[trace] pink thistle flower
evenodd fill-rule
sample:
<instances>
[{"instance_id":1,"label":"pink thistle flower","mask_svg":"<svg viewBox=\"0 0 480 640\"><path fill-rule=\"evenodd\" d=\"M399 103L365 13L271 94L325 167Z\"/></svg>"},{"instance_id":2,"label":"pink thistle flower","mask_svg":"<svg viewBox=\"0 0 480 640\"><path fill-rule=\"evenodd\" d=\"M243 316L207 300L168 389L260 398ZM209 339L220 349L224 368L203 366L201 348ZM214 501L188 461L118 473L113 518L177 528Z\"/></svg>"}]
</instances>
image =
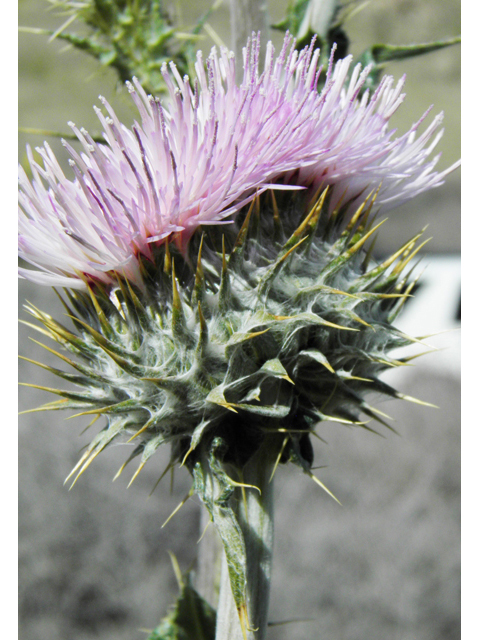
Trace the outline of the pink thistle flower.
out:
<instances>
[{"instance_id":1,"label":"pink thistle flower","mask_svg":"<svg viewBox=\"0 0 480 640\"><path fill-rule=\"evenodd\" d=\"M42 168L27 149L33 180L20 168L19 255L38 270L20 269L20 275L37 283L82 288L86 277L109 283L113 272L124 273L131 281L141 283L137 255L151 257L152 245L172 236L182 250L199 225L226 223L228 218L254 197L255 193L269 188L288 189L333 185L332 207L343 196L345 202L353 202L368 190L379 188L376 205L384 209L394 207L426 190L439 185L456 164L439 174L434 169L439 156L429 159L442 133L440 113L419 137L416 132L427 113L402 137L393 138L394 130L388 130L389 120L403 100L403 79L395 86L391 77L385 77L373 95L361 91L369 71L357 65L348 79L352 56L333 64L333 50L322 91L317 90L321 69L318 65L319 51L310 46L298 54L288 33L276 60L272 43L268 43L264 73L259 73L259 37L251 39L244 50L244 78L239 87L235 81L235 62L233 54L222 48L219 55L214 47L205 64L199 51L193 87L187 76L182 78L173 63L161 70L169 91L168 106L146 94L136 79L127 85L141 118L129 129L120 122L106 99L100 98L108 115L95 108L104 130L105 144L97 144L86 131L69 123L84 149L80 154L65 141L74 178L66 178L48 144L37 150L43 161Z\"/></svg>"}]
</instances>

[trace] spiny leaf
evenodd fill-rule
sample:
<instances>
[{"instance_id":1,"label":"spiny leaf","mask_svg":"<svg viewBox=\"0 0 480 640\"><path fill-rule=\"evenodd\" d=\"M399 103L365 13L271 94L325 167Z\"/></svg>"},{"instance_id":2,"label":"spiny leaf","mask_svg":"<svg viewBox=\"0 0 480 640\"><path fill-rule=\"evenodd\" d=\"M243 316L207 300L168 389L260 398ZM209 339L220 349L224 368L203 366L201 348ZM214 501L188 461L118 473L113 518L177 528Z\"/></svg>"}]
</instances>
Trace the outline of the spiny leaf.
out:
<instances>
[{"instance_id":1,"label":"spiny leaf","mask_svg":"<svg viewBox=\"0 0 480 640\"><path fill-rule=\"evenodd\" d=\"M231 289L230 277L227 264L225 246L225 237L223 234L222 239L222 265L220 285L218 294L219 308L222 313L223 314L227 315L230 307L231 307L232 294Z\"/></svg>"},{"instance_id":2,"label":"spiny leaf","mask_svg":"<svg viewBox=\"0 0 480 640\"><path fill-rule=\"evenodd\" d=\"M248 413L276 419L281 419L287 417L291 410L291 406L279 404L274 405L238 403L233 406Z\"/></svg>"},{"instance_id":3,"label":"spiny leaf","mask_svg":"<svg viewBox=\"0 0 480 640\"><path fill-rule=\"evenodd\" d=\"M169 248L169 244L168 237L165 241L164 245L165 249L164 266L164 272L167 276L171 274L172 266L172 261Z\"/></svg>"},{"instance_id":4,"label":"spiny leaf","mask_svg":"<svg viewBox=\"0 0 480 640\"><path fill-rule=\"evenodd\" d=\"M281 272L288 262L288 259L291 258L298 248L308 240L308 236L306 236L292 246L287 250L282 250L276 260L268 269L260 281L257 288L257 295L259 299L264 299L268 297L276 278Z\"/></svg>"},{"instance_id":5,"label":"spiny leaf","mask_svg":"<svg viewBox=\"0 0 480 640\"><path fill-rule=\"evenodd\" d=\"M139 444L134 450L127 459L121 466L114 477L112 481L113 483L120 476L128 464L143 451L143 446Z\"/></svg>"},{"instance_id":6,"label":"spiny leaf","mask_svg":"<svg viewBox=\"0 0 480 640\"><path fill-rule=\"evenodd\" d=\"M225 408L235 413L238 413L236 407L239 405L229 403L225 398L224 394L223 385L211 390L205 400L206 402L210 402L216 404Z\"/></svg>"},{"instance_id":7,"label":"spiny leaf","mask_svg":"<svg viewBox=\"0 0 480 640\"><path fill-rule=\"evenodd\" d=\"M195 306L195 304L199 304L204 301L205 295L205 278L201 258L204 239L204 234L202 234L199 246L197 261L197 266L195 276L195 282L192 294L192 306Z\"/></svg>"},{"instance_id":8,"label":"spiny leaf","mask_svg":"<svg viewBox=\"0 0 480 640\"><path fill-rule=\"evenodd\" d=\"M70 407L69 402L66 398L62 400L59 400L48 403L32 409L26 410L19 412L19 416L20 415L37 412L55 410L63 410Z\"/></svg>"},{"instance_id":9,"label":"spiny leaf","mask_svg":"<svg viewBox=\"0 0 480 640\"><path fill-rule=\"evenodd\" d=\"M42 363L29 358L22 356L18 357L37 366L47 371L72 383L82 387L95 386L99 387L103 387L103 384L100 384L97 380L84 376L80 376L66 372L62 370L46 365Z\"/></svg>"},{"instance_id":10,"label":"spiny leaf","mask_svg":"<svg viewBox=\"0 0 480 640\"><path fill-rule=\"evenodd\" d=\"M255 202L253 199L252 201L244 221L237 235L233 249L229 256L228 267L231 268L240 264L241 260L246 244L251 216Z\"/></svg>"},{"instance_id":11,"label":"spiny leaf","mask_svg":"<svg viewBox=\"0 0 480 640\"><path fill-rule=\"evenodd\" d=\"M95 308L96 314L100 324L103 332L107 338L111 340L115 337L116 333L104 313L103 310L98 302L97 298L93 291L91 286L87 284L87 289L90 295L90 297Z\"/></svg>"},{"instance_id":12,"label":"spiny leaf","mask_svg":"<svg viewBox=\"0 0 480 640\"><path fill-rule=\"evenodd\" d=\"M221 466L222 454L226 443L220 438L214 438L210 448L195 465L193 470L195 491L207 508L221 538L223 543L229 572L230 582L235 603L238 610L246 606L246 550L243 534L233 509L230 504L230 499L235 489Z\"/></svg>"},{"instance_id":13,"label":"spiny leaf","mask_svg":"<svg viewBox=\"0 0 480 640\"><path fill-rule=\"evenodd\" d=\"M109 353L109 355L113 353L121 359L125 356L133 360L135 359L135 355L117 343L111 341L87 323L75 316L73 319L80 324L93 339L98 346L103 350ZM78 343L83 346L85 342L73 334L65 331L55 323L52 327L52 331L63 337L79 349Z\"/></svg>"},{"instance_id":14,"label":"spiny leaf","mask_svg":"<svg viewBox=\"0 0 480 640\"><path fill-rule=\"evenodd\" d=\"M417 241L425 231L426 226L421 232L415 235L412 239L408 241L398 250L383 262L372 269L363 275L362 275L356 279L356 283L364 289L383 274L411 244Z\"/></svg>"},{"instance_id":15,"label":"spiny leaf","mask_svg":"<svg viewBox=\"0 0 480 640\"><path fill-rule=\"evenodd\" d=\"M187 328L185 316L182 301L179 292L176 278L174 261L172 261L172 290L173 294L172 305L172 319L171 324L172 328L172 332L176 340L181 344L185 342L191 343L192 337Z\"/></svg>"},{"instance_id":16,"label":"spiny leaf","mask_svg":"<svg viewBox=\"0 0 480 640\"><path fill-rule=\"evenodd\" d=\"M328 361L326 356L319 351L311 349L303 349L298 355L297 361L300 362L303 360L311 361L312 360L319 363L329 371L332 373L335 373L335 371Z\"/></svg>"},{"instance_id":17,"label":"spiny leaf","mask_svg":"<svg viewBox=\"0 0 480 640\"><path fill-rule=\"evenodd\" d=\"M266 372L270 375L284 379L294 385L294 383L289 376L285 368L279 359L275 358L269 360L262 365L260 372Z\"/></svg>"},{"instance_id":18,"label":"spiny leaf","mask_svg":"<svg viewBox=\"0 0 480 640\"><path fill-rule=\"evenodd\" d=\"M96 371L77 362L72 360L63 354L32 338L28 338L33 342L51 353L63 361L77 370L89 379L95 382L100 382L104 384L108 384L108 378L96 372Z\"/></svg>"},{"instance_id":19,"label":"spiny leaf","mask_svg":"<svg viewBox=\"0 0 480 640\"><path fill-rule=\"evenodd\" d=\"M204 600L200 596L191 585L189 574L181 575L180 569L174 555L170 554L180 592L173 609L150 634L147 640L213 640L215 634L216 614L213 608Z\"/></svg>"},{"instance_id":20,"label":"spiny leaf","mask_svg":"<svg viewBox=\"0 0 480 640\"><path fill-rule=\"evenodd\" d=\"M379 188L377 188L376 192L369 193L365 199L361 203L347 224L345 228L340 237L342 238L346 238L351 236L357 226L357 233L361 230L361 226L359 224L362 218L362 217L367 219L372 207L378 193ZM365 208L368 203L369 207L365 213Z\"/></svg>"},{"instance_id":21,"label":"spiny leaf","mask_svg":"<svg viewBox=\"0 0 480 640\"><path fill-rule=\"evenodd\" d=\"M406 45L399 45L377 44L372 46L369 52L375 64L383 66L387 62L419 56L447 47L461 43L461 36L457 36L446 40L427 43Z\"/></svg>"},{"instance_id":22,"label":"spiny leaf","mask_svg":"<svg viewBox=\"0 0 480 640\"><path fill-rule=\"evenodd\" d=\"M272 203L273 216L274 230L274 238L276 242L280 242L284 236L284 232L278 207L273 188L269 191Z\"/></svg>"},{"instance_id":23,"label":"spiny leaf","mask_svg":"<svg viewBox=\"0 0 480 640\"><path fill-rule=\"evenodd\" d=\"M58 395L71 400L91 405L96 404L101 407L108 403L108 399L104 398L99 398L92 394L84 393L84 394L71 391L57 389L40 385L20 382L19 385L27 387L34 388Z\"/></svg>"},{"instance_id":24,"label":"spiny leaf","mask_svg":"<svg viewBox=\"0 0 480 640\"><path fill-rule=\"evenodd\" d=\"M320 215L322 211L324 202L328 191L328 186L323 192L319 199L311 209L305 218L295 230L283 246L281 256L283 252L288 253L293 247L298 245L299 241L311 235L316 227Z\"/></svg>"},{"instance_id":25,"label":"spiny leaf","mask_svg":"<svg viewBox=\"0 0 480 640\"><path fill-rule=\"evenodd\" d=\"M352 247L342 253L326 267L322 270L321 275L325 280L332 277L339 270L363 247L365 243L386 220L383 220L367 233L362 236Z\"/></svg>"},{"instance_id":26,"label":"spiny leaf","mask_svg":"<svg viewBox=\"0 0 480 640\"><path fill-rule=\"evenodd\" d=\"M203 357L208 347L209 336L208 333L208 327L203 313L201 304L199 299L198 304L198 310L199 332L197 345L196 349L196 353L199 358Z\"/></svg>"}]
</instances>

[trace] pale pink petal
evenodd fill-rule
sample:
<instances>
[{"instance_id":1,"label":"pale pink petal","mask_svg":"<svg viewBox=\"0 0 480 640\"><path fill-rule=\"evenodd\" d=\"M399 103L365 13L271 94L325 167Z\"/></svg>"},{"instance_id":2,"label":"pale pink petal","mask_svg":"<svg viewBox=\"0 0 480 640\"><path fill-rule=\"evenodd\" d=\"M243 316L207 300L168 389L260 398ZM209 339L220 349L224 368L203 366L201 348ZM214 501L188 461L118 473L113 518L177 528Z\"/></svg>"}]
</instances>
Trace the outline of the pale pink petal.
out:
<instances>
[{"instance_id":1,"label":"pale pink petal","mask_svg":"<svg viewBox=\"0 0 480 640\"><path fill-rule=\"evenodd\" d=\"M233 54L224 49L219 52L214 48L204 64L201 53L197 57L195 79L181 78L174 64L161 68L170 96L165 104L146 94L136 79L126 84L140 116L132 128L124 127L107 101L101 98L104 110L95 109L104 131L106 144L96 144L86 131L69 123L84 149L79 153L65 141L74 178L67 177L47 144L39 150L44 166L37 163L28 149L32 180L20 169L19 255L37 270L22 269L22 276L39 283L84 287L80 275L111 283L114 272L124 273L134 282L141 284L137 255L151 256L151 247L173 234L182 248L199 225L222 223L258 193L268 188L316 188L321 184L332 185L331 207L342 197L353 204L363 194L380 187L375 206L388 209L440 184L457 165L439 173L434 170L438 157L430 158L442 133L440 113L420 135L417 131L425 116L400 138L388 129L389 120L403 101L404 78L395 85L392 77L384 77L374 95L360 94L369 70L357 66L350 75L351 56L334 63L332 53L324 87L318 92L318 52L311 46L298 53L287 33L281 53L275 60L273 44L268 43L264 73L258 73L259 38L252 38L244 50L244 77L240 86L235 83L235 62Z\"/></svg>"}]
</instances>

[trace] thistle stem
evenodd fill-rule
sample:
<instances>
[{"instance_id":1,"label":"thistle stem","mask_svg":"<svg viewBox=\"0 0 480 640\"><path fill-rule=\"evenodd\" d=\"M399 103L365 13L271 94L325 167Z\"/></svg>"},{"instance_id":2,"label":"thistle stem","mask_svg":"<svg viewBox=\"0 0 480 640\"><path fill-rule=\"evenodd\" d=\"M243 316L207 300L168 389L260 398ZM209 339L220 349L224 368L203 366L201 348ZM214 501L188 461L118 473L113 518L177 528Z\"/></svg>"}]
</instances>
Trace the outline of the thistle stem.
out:
<instances>
[{"instance_id":1,"label":"thistle stem","mask_svg":"<svg viewBox=\"0 0 480 640\"><path fill-rule=\"evenodd\" d=\"M243 483L258 487L261 493L255 489L246 488L236 505L237 515L245 540L247 563L247 611L239 613L236 608L232 593L225 554L223 554L219 601L217 612L216 640L265 640L267 625L273 543L273 484L270 480L273 467L265 458L264 452L257 452L243 470ZM243 632L239 617L243 618L245 630Z\"/></svg>"},{"instance_id":2,"label":"thistle stem","mask_svg":"<svg viewBox=\"0 0 480 640\"><path fill-rule=\"evenodd\" d=\"M215 526L211 521L211 517L207 509L202 508L200 519L200 539L198 545L198 555L196 587L197 591L213 608L217 608L220 583L220 572L223 553L222 543Z\"/></svg>"}]
</instances>

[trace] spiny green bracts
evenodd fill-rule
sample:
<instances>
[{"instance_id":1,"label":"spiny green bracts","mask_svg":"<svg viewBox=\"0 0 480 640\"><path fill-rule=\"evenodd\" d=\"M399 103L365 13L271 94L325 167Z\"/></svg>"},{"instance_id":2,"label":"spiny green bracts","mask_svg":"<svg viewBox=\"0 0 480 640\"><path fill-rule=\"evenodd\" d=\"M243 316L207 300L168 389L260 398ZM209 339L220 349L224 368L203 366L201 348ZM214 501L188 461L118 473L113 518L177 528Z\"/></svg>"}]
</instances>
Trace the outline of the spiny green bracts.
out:
<instances>
[{"instance_id":1,"label":"spiny green bracts","mask_svg":"<svg viewBox=\"0 0 480 640\"><path fill-rule=\"evenodd\" d=\"M107 416L107 425L94 438L72 472L77 478L103 449L116 440L137 444L120 471L136 456L141 460L132 481L161 444L171 443L171 465L185 463L194 477L193 489L206 505L225 545L234 597L239 612L245 616L246 553L242 534L231 501L236 487L245 487L242 470L261 448L274 472L280 462L293 462L330 493L312 473L313 451L310 440L323 421L333 421L373 431L375 421L389 428L385 415L366 401L370 393L408 399L378 378L382 370L406 364L408 358L394 359L388 353L417 341L391 326L413 287L404 269L421 247L418 234L380 265L371 260L372 240L380 224L370 218L375 194L369 195L350 220L341 204L329 215L328 188L311 206L302 192L282 192L278 206L272 191L261 196L231 224L207 227L203 236L194 235L184 256L167 244L156 247L152 261L139 257L144 285L137 288L118 274L114 285L88 283L87 291L67 291L65 305L76 330L72 331L31 305L29 311L44 327L38 328L75 357L56 354L76 370L76 374L44 367L80 387L79 392L42 388L63 397L39 409L80 409L79 415Z\"/></svg>"},{"instance_id":2,"label":"spiny green bracts","mask_svg":"<svg viewBox=\"0 0 480 640\"><path fill-rule=\"evenodd\" d=\"M73 332L31 305L27 310L44 325L41 330L75 356L74 360L57 353L77 374L48 369L80 387L80 391L47 390L64 397L39 409L81 409L81 414L106 415L108 425L94 438L75 469L79 475L110 442L126 437L138 445L127 460L140 456L141 468L162 443L172 443L172 463L188 461L193 466L199 445L220 436L225 441L224 459L241 469L268 433L278 434L278 456L280 461L292 460L309 473L312 460L309 438L318 423L327 420L373 429L360 418L361 414L388 427L383 413L366 402L369 393L405 397L377 378L383 370L406 363L388 356L390 351L417 341L391 326L412 288L403 269L423 245L416 246L420 233L381 264L374 264L365 246L382 223L375 224L368 218L375 195L368 197L346 226L340 206L329 217L327 189L304 218L298 211L305 207L303 195L283 196L285 207L280 217L273 193L256 200L241 224L207 228L205 236L193 238L185 258L166 245L159 247L154 262L142 260L144 289L137 288L117 275L118 286L89 285L88 293L67 290L65 306L77 331Z\"/></svg>"}]
</instances>

